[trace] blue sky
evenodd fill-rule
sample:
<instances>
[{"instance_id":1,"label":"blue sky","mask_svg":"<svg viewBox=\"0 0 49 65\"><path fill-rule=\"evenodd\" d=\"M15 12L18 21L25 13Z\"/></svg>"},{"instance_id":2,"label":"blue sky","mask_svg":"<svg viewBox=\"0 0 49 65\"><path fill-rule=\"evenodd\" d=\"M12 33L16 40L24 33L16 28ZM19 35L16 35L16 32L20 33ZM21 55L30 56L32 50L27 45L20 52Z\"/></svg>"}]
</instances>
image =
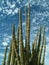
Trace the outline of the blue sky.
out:
<instances>
[{"instance_id":1,"label":"blue sky","mask_svg":"<svg viewBox=\"0 0 49 65\"><path fill-rule=\"evenodd\" d=\"M23 24L22 22L23 30L23 34L25 31L25 17L24 13L25 11L25 7L23 6L28 6L28 1L26 0L0 0L0 65L2 65L2 62L4 55L5 46L10 44L12 29L13 28L11 28L13 23L16 24L16 29L17 31L19 21L18 16L18 10L20 6L22 9L23 15L22 13L23 18L22 16ZM49 0L29 0L30 4L30 12L31 26L31 33L30 31L31 35L30 34L31 38L30 42L32 43L36 35L38 28L39 30L40 25L46 26L46 35L45 33L46 39L46 54L45 61L45 65L49 65Z\"/></svg>"}]
</instances>

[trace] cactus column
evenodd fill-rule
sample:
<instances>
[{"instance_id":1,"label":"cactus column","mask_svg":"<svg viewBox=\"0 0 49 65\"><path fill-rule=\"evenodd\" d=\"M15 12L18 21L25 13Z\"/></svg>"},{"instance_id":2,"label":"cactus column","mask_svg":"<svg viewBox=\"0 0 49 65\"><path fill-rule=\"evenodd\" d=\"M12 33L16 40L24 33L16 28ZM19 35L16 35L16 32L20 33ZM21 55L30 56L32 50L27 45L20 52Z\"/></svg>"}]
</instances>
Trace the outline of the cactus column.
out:
<instances>
[{"instance_id":1,"label":"cactus column","mask_svg":"<svg viewBox=\"0 0 49 65\"><path fill-rule=\"evenodd\" d=\"M15 39L16 41L15 36L15 25L13 23L12 28L12 55L11 64L14 65L15 57L15 51L14 49Z\"/></svg>"},{"instance_id":2,"label":"cactus column","mask_svg":"<svg viewBox=\"0 0 49 65\"><path fill-rule=\"evenodd\" d=\"M10 48L7 61L7 65L10 65L11 60L11 56L12 48L12 43L11 41Z\"/></svg>"},{"instance_id":3,"label":"cactus column","mask_svg":"<svg viewBox=\"0 0 49 65\"><path fill-rule=\"evenodd\" d=\"M20 50L20 57L21 65L22 65L26 64L24 62L24 51L23 40L22 28L22 13L20 8L19 13L19 38Z\"/></svg>"},{"instance_id":4,"label":"cactus column","mask_svg":"<svg viewBox=\"0 0 49 65\"><path fill-rule=\"evenodd\" d=\"M39 64L41 62L42 54L43 49L44 45L44 40L45 32L45 28L43 28L42 39L42 45L40 47L39 58Z\"/></svg>"},{"instance_id":5,"label":"cactus column","mask_svg":"<svg viewBox=\"0 0 49 65\"><path fill-rule=\"evenodd\" d=\"M46 48L46 38L44 38L44 47L43 56L42 61L42 65L44 65L45 56Z\"/></svg>"},{"instance_id":6,"label":"cactus column","mask_svg":"<svg viewBox=\"0 0 49 65\"><path fill-rule=\"evenodd\" d=\"M17 46L17 51L19 55L19 26L17 32L16 42Z\"/></svg>"},{"instance_id":7,"label":"cactus column","mask_svg":"<svg viewBox=\"0 0 49 65\"><path fill-rule=\"evenodd\" d=\"M6 65L6 59L7 47L9 46L6 46L4 57L3 64L1 65Z\"/></svg>"},{"instance_id":8,"label":"cactus column","mask_svg":"<svg viewBox=\"0 0 49 65\"><path fill-rule=\"evenodd\" d=\"M29 3L28 12L28 16L26 22L26 40L25 38L26 42L25 44L26 46L26 56L27 54L26 59L26 65L29 65L29 60L31 52L30 49L30 5Z\"/></svg>"},{"instance_id":9,"label":"cactus column","mask_svg":"<svg viewBox=\"0 0 49 65\"><path fill-rule=\"evenodd\" d=\"M14 45L16 58L15 59L15 63L13 64L17 65L15 64L20 65L21 65L20 61L19 50L19 26L18 28L16 40L16 44Z\"/></svg>"}]
</instances>

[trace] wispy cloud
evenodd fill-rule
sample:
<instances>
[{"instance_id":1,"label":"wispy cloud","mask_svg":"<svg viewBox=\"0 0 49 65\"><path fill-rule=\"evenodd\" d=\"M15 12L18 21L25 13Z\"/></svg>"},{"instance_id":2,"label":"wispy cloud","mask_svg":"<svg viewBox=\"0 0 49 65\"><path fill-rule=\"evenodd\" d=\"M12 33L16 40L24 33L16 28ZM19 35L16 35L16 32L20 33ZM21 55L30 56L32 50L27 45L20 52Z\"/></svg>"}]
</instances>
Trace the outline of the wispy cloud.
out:
<instances>
[{"instance_id":1,"label":"wispy cloud","mask_svg":"<svg viewBox=\"0 0 49 65\"><path fill-rule=\"evenodd\" d=\"M6 3L9 8L14 8L16 6L16 2L14 0L11 5L11 2L8 0L6 2Z\"/></svg>"},{"instance_id":2,"label":"wispy cloud","mask_svg":"<svg viewBox=\"0 0 49 65\"><path fill-rule=\"evenodd\" d=\"M6 32L6 34L4 34L3 43L2 41L2 46L6 46L9 45L10 41L12 37L13 36L9 36Z\"/></svg>"},{"instance_id":3,"label":"wispy cloud","mask_svg":"<svg viewBox=\"0 0 49 65\"><path fill-rule=\"evenodd\" d=\"M48 43L49 41L49 36L46 36L46 39Z\"/></svg>"},{"instance_id":4,"label":"wispy cloud","mask_svg":"<svg viewBox=\"0 0 49 65\"><path fill-rule=\"evenodd\" d=\"M21 3L20 0L18 0L16 1L20 4Z\"/></svg>"},{"instance_id":5,"label":"wispy cloud","mask_svg":"<svg viewBox=\"0 0 49 65\"><path fill-rule=\"evenodd\" d=\"M3 46L7 46L9 44L6 42L2 42L2 43Z\"/></svg>"},{"instance_id":6,"label":"wispy cloud","mask_svg":"<svg viewBox=\"0 0 49 65\"><path fill-rule=\"evenodd\" d=\"M4 54L2 53L0 53L0 57L4 57Z\"/></svg>"},{"instance_id":7,"label":"wispy cloud","mask_svg":"<svg viewBox=\"0 0 49 65\"><path fill-rule=\"evenodd\" d=\"M22 26L25 26L26 23L24 22L23 21Z\"/></svg>"},{"instance_id":8,"label":"wispy cloud","mask_svg":"<svg viewBox=\"0 0 49 65\"><path fill-rule=\"evenodd\" d=\"M18 8L16 6L16 2L14 1L12 1L12 3L8 0L6 1L1 1L0 12L2 12L4 14L9 15L13 15L17 13L18 12ZM5 6L2 5L6 4L5 5ZM3 14L2 18L4 16ZM5 2L6 2L6 3L5 4Z\"/></svg>"}]
</instances>

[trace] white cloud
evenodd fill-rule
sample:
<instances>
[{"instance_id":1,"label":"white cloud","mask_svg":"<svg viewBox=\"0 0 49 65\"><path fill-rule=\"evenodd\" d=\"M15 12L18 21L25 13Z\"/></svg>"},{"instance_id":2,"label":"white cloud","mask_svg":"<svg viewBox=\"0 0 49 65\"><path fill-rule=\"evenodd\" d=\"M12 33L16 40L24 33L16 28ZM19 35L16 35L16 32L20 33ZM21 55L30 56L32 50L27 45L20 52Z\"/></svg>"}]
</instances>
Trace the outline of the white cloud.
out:
<instances>
[{"instance_id":1,"label":"white cloud","mask_svg":"<svg viewBox=\"0 0 49 65\"><path fill-rule=\"evenodd\" d=\"M12 13L13 15L17 13L18 13L18 8L15 8L13 12Z\"/></svg>"},{"instance_id":2,"label":"white cloud","mask_svg":"<svg viewBox=\"0 0 49 65\"><path fill-rule=\"evenodd\" d=\"M20 4L21 3L20 0L18 0L16 1Z\"/></svg>"},{"instance_id":3,"label":"white cloud","mask_svg":"<svg viewBox=\"0 0 49 65\"><path fill-rule=\"evenodd\" d=\"M13 15L17 13L18 13L18 9L17 6L14 10L10 9L6 9L4 12L8 15Z\"/></svg>"},{"instance_id":4,"label":"white cloud","mask_svg":"<svg viewBox=\"0 0 49 65\"><path fill-rule=\"evenodd\" d=\"M0 7L0 11L3 11L3 13L5 13L6 15L10 15L11 14L12 15L16 14L18 12L18 8L16 7L16 2L18 3L21 3L21 1L20 0L18 0L15 2L15 1L12 1L12 3L9 0L6 1L6 4L7 6L2 6L2 7ZM39 5L42 5L44 7L46 6L46 8L48 8L48 4L46 0L41 1L41 0L34 0L32 1L32 0L29 0L30 3L31 3L31 7L33 4L37 4L37 5L39 4ZM48 14L49 12L43 13L43 16L49 16L49 14ZM27 0L25 0L25 4L23 4L22 8L24 5L28 5L28 1ZM4 0L3 0L3 3L4 3ZM22 1L22 4L24 1ZM19 4L20 6L21 4ZM16 7L16 8L15 7ZM3 16L2 16L3 17Z\"/></svg>"},{"instance_id":5,"label":"white cloud","mask_svg":"<svg viewBox=\"0 0 49 65\"><path fill-rule=\"evenodd\" d=\"M24 5L27 6L28 6L28 2Z\"/></svg>"},{"instance_id":6,"label":"white cloud","mask_svg":"<svg viewBox=\"0 0 49 65\"><path fill-rule=\"evenodd\" d=\"M33 27L32 30L36 30L37 28L38 27Z\"/></svg>"},{"instance_id":7,"label":"white cloud","mask_svg":"<svg viewBox=\"0 0 49 65\"><path fill-rule=\"evenodd\" d=\"M6 42L2 42L2 43L3 46L7 46L9 44Z\"/></svg>"},{"instance_id":8,"label":"white cloud","mask_svg":"<svg viewBox=\"0 0 49 65\"><path fill-rule=\"evenodd\" d=\"M4 38L4 42L5 41L9 42L9 38Z\"/></svg>"},{"instance_id":9,"label":"white cloud","mask_svg":"<svg viewBox=\"0 0 49 65\"><path fill-rule=\"evenodd\" d=\"M9 40L13 37L11 36L10 36L6 34L3 36L5 36L3 40L4 41L8 42L7 43L11 41Z\"/></svg>"},{"instance_id":10,"label":"white cloud","mask_svg":"<svg viewBox=\"0 0 49 65\"><path fill-rule=\"evenodd\" d=\"M22 26L25 26L25 22L24 23L23 21Z\"/></svg>"},{"instance_id":11,"label":"white cloud","mask_svg":"<svg viewBox=\"0 0 49 65\"><path fill-rule=\"evenodd\" d=\"M12 3L7 0L6 3L8 7L13 8L15 7L15 3L11 4Z\"/></svg>"},{"instance_id":12,"label":"white cloud","mask_svg":"<svg viewBox=\"0 0 49 65\"><path fill-rule=\"evenodd\" d=\"M8 44L9 43L10 43L12 36L11 36L6 33L5 35L4 33L4 37L2 41L3 41L2 44L3 46L7 46Z\"/></svg>"},{"instance_id":13,"label":"white cloud","mask_svg":"<svg viewBox=\"0 0 49 65\"><path fill-rule=\"evenodd\" d=\"M46 41L49 42L49 36L46 36Z\"/></svg>"},{"instance_id":14,"label":"white cloud","mask_svg":"<svg viewBox=\"0 0 49 65\"><path fill-rule=\"evenodd\" d=\"M32 21L34 24L36 22L36 18L33 18Z\"/></svg>"},{"instance_id":15,"label":"white cloud","mask_svg":"<svg viewBox=\"0 0 49 65\"><path fill-rule=\"evenodd\" d=\"M49 54L49 44L47 44L46 47L46 58Z\"/></svg>"},{"instance_id":16,"label":"white cloud","mask_svg":"<svg viewBox=\"0 0 49 65\"><path fill-rule=\"evenodd\" d=\"M12 4L10 8L14 8L15 6L15 4Z\"/></svg>"},{"instance_id":17,"label":"white cloud","mask_svg":"<svg viewBox=\"0 0 49 65\"><path fill-rule=\"evenodd\" d=\"M14 12L17 13L18 12L18 8L15 8Z\"/></svg>"},{"instance_id":18,"label":"white cloud","mask_svg":"<svg viewBox=\"0 0 49 65\"><path fill-rule=\"evenodd\" d=\"M12 13L12 9L7 10L9 9L4 10L6 11L7 15L11 14Z\"/></svg>"},{"instance_id":19,"label":"white cloud","mask_svg":"<svg viewBox=\"0 0 49 65\"><path fill-rule=\"evenodd\" d=\"M2 11L2 8L0 6L0 11Z\"/></svg>"},{"instance_id":20,"label":"white cloud","mask_svg":"<svg viewBox=\"0 0 49 65\"><path fill-rule=\"evenodd\" d=\"M34 0L30 0L26 2L25 5L26 6L28 6L28 3L30 3L30 6L34 5L36 1L35 0L33 1Z\"/></svg>"},{"instance_id":21,"label":"white cloud","mask_svg":"<svg viewBox=\"0 0 49 65\"><path fill-rule=\"evenodd\" d=\"M0 12L2 12L4 14L9 15L13 15L17 13L18 13L18 8L16 6L16 2L14 1L12 1L12 3L8 0L6 2L6 5L8 6L1 6L0 8ZM1 4L4 5L5 3ZM3 15L2 17L4 17ZM3 2L4 2L4 1L3 0Z\"/></svg>"},{"instance_id":22,"label":"white cloud","mask_svg":"<svg viewBox=\"0 0 49 65\"><path fill-rule=\"evenodd\" d=\"M45 31L47 32L49 29L47 26Z\"/></svg>"},{"instance_id":23,"label":"white cloud","mask_svg":"<svg viewBox=\"0 0 49 65\"><path fill-rule=\"evenodd\" d=\"M25 45L25 38L23 41Z\"/></svg>"},{"instance_id":24,"label":"white cloud","mask_svg":"<svg viewBox=\"0 0 49 65\"><path fill-rule=\"evenodd\" d=\"M4 57L4 54L2 53L0 53L0 57Z\"/></svg>"},{"instance_id":25,"label":"white cloud","mask_svg":"<svg viewBox=\"0 0 49 65\"><path fill-rule=\"evenodd\" d=\"M37 5L43 6L44 7L48 7L48 4L46 0L41 0L43 1L39 0L31 0L27 1L25 5L27 6L28 5L28 1L29 2L31 6L36 4Z\"/></svg>"},{"instance_id":26,"label":"white cloud","mask_svg":"<svg viewBox=\"0 0 49 65\"><path fill-rule=\"evenodd\" d=\"M4 4L4 0L2 0L2 2L0 3Z\"/></svg>"},{"instance_id":27,"label":"white cloud","mask_svg":"<svg viewBox=\"0 0 49 65\"><path fill-rule=\"evenodd\" d=\"M24 47L25 45L25 39L23 39Z\"/></svg>"},{"instance_id":28,"label":"white cloud","mask_svg":"<svg viewBox=\"0 0 49 65\"><path fill-rule=\"evenodd\" d=\"M10 39L13 37L8 35L6 37Z\"/></svg>"}]
</instances>

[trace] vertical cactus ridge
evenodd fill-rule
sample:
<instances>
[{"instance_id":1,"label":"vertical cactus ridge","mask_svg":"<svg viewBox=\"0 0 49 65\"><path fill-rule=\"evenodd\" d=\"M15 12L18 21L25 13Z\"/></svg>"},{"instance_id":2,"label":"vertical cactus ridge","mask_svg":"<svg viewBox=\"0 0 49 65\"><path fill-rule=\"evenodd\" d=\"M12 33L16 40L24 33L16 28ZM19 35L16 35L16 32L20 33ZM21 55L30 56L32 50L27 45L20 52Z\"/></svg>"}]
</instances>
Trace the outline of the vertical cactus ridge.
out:
<instances>
[{"instance_id":1,"label":"vertical cactus ridge","mask_svg":"<svg viewBox=\"0 0 49 65\"><path fill-rule=\"evenodd\" d=\"M45 60L45 56L46 48L46 38L44 38L44 48L42 60L42 65L44 65Z\"/></svg>"},{"instance_id":2,"label":"vertical cactus ridge","mask_svg":"<svg viewBox=\"0 0 49 65\"><path fill-rule=\"evenodd\" d=\"M5 51L4 55L4 59L2 65L6 65L6 56L8 47L7 45Z\"/></svg>"},{"instance_id":3,"label":"vertical cactus ridge","mask_svg":"<svg viewBox=\"0 0 49 65\"><path fill-rule=\"evenodd\" d=\"M25 24L26 22L25 30L25 34L26 32L27 30L26 31L27 27L27 23L28 25L27 21L27 17L26 6L25 7ZM27 39L26 38L27 34L26 33L25 35L25 50L24 51L26 57L26 51L27 52L26 50L27 46L26 42L27 44ZM26 58L25 56L25 60Z\"/></svg>"},{"instance_id":4,"label":"vertical cactus ridge","mask_svg":"<svg viewBox=\"0 0 49 65\"><path fill-rule=\"evenodd\" d=\"M14 59L15 55L14 44L16 43L15 32L15 25L13 23L12 28L12 55L11 64L14 65L15 57Z\"/></svg>"},{"instance_id":5,"label":"vertical cactus ridge","mask_svg":"<svg viewBox=\"0 0 49 65\"><path fill-rule=\"evenodd\" d=\"M22 13L20 8L19 15L19 21L20 19L19 24L19 39L20 49L20 53L21 65L24 65L24 51L23 40L22 29Z\"/></svg>"},{"instance_id":6,"label":"vertical cactus ridge","mask_svg":"<svg viewBox=\"0 0 49 65\"><path fill-rule=\"evenodd\" d=\"M38 45L37 54L39 51L41 40L41 33L42 27L40 27L40 29L38 41Z\"/></svg>"},{"instance_id":7,"label":"vertical cactus ridge","mask_svg":"<svg viewBox=\"0 0 49 65\"><path fill-rule=\"evenodd\" d=\"M26 52L27 54L25 55L29 55L25 58L27 59L26 64L27 65L29 64L29 58L31 53L30 50L30 5L28 5L28 14L26 22L26 40L25 38L26 42Z\"/></svg>"},{"instance_id":8,"label":"vertical cactus ridge","mask_svg":"<svg viewBox=\"0 0 49 65\"><path fill-rule=\"evenodd\" d=\"M15 53L16 59L15 57L15 62L17 65L21 65L20 62L20 58L18 52L17 43L16 45L14 44Z\"/></svg>"},{"instance_id":9,"label":"vertical cactus ridge","mask_svg":"<svg viewBox=\"0 0 49 65\"><path fill-rule=\"evenodd\" d=\"M17 35L16 39L17 49L19 55L19 28L18 26Z\"/></svg>"},{"instance_id":10,"label":"vertical cactus ridge","mask_svg":"<svg viewBox=\"0 0 49 65\"><path fill-rule=\"evenodd\" d=\"M16 58L15 59L15 65L21 65L20 62L19 51L19 26L17 32L16 43L14 44L15 54Z\"/></svg>"},{"instance_id":11,"label":"vertical cactus ridge","mask_svg":"<svg viewBox=\"0 0 49 65\"><path fill-rule=\"evenodd\" d=\"M40 60L41 62L41 58L43 49L44 44L44 40L45 36L44 38L45 34L45 28L43 28L43 32L42 39L42 45L40 51Z\"/></svg>"},{"instance_id":12,"label":"vertical cactus ridge","mask_svg":"<svg viewBox=\"0 0 49 65\"><path fill-rule=\"evenodd\" d=\"M15 24L13 24L12 27L12 39L16 38L15 37Z\"/></svg>"},{"instance_id":13,"label":"vertical cactus ridge","mask_svg":"<svg viewBox=\"0 0 49 65\"><path fill-rule=\"evenodd\" d=\"M11 60L11 56L12 48L12 43L11 41L9 53L8 54L7 65L10 65Z\"/></svg>"}]
</instances>

